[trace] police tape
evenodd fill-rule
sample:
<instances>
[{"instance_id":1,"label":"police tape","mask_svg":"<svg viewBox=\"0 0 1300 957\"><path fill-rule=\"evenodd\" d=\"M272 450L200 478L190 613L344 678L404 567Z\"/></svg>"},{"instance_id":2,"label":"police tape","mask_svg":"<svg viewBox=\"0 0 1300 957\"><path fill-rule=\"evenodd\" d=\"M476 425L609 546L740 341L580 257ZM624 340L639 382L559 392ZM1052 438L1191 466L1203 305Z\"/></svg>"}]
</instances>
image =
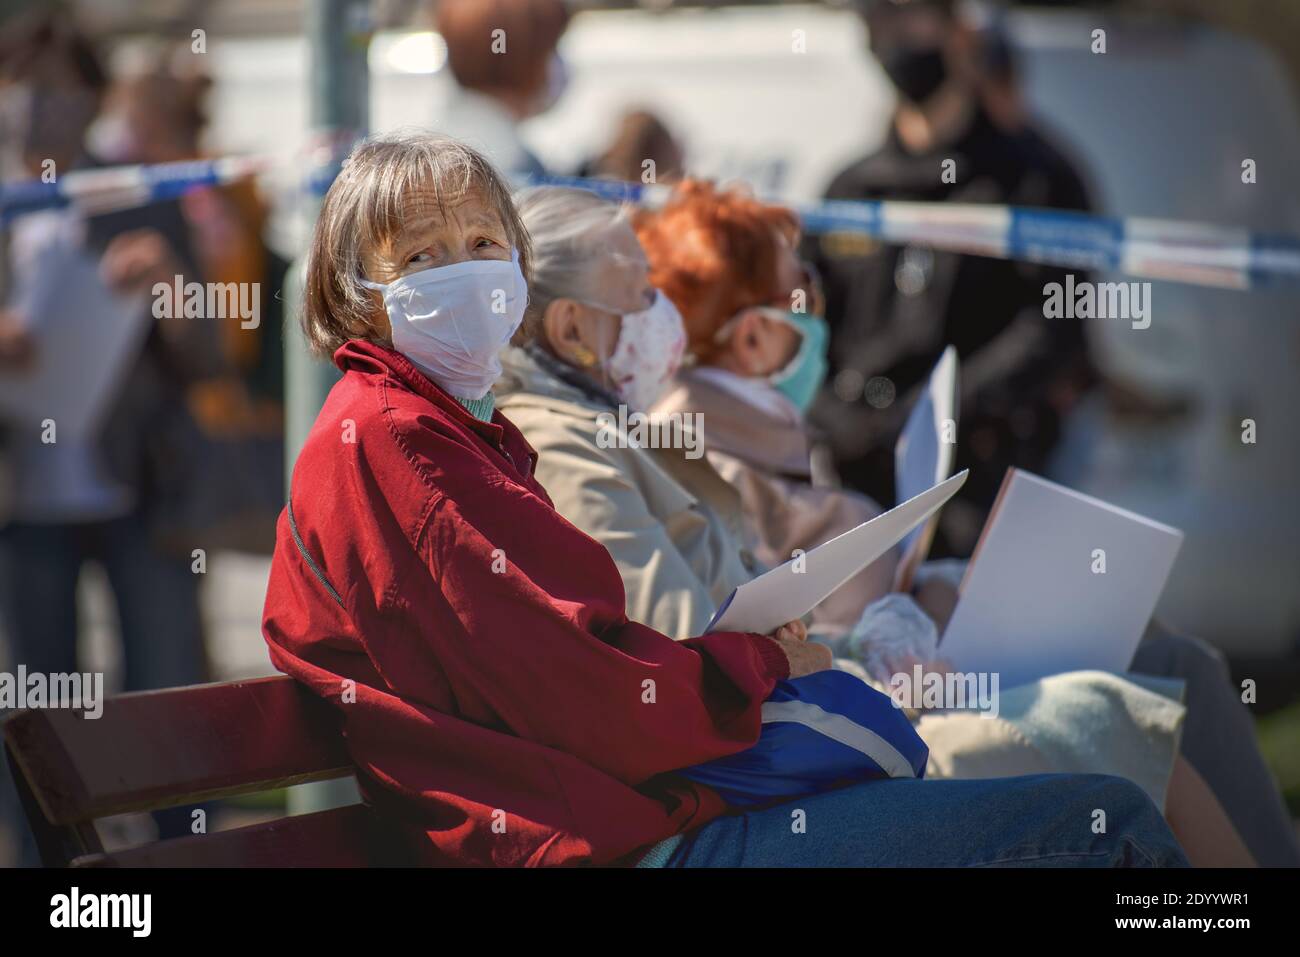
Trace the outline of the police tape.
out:
<instances>
[{"instance_id":1,"label":"police tape","mask_svg":"<svg viewBox=\"0 0 1300 957\"><path fill-rule=\"evenodd\" d=\"M0 226L6 226L17 217L42 210L70 206L88 215L117 211L176 198L201 187L224 185L261 172L270 167L272 161L263 157L229 157L212 160L196 160L147 165L130 165L79 170L66 173L51 182L36 180L0 184Z\"/></svg>"},{"instance_id":2,"label":"police tape","mask_svg":"<svg viewBox=\"0 0 1300 957\"><path fill-rule=\"evenodd\" d=\"M939 250L1083 270L1116 270L1142 278L1241 290L1300 283L1300 236L1264 234L1212 225L1144 218L1116 218L1082 212L989 205L926 202L826 200L808 203L759 194L759 198L791 207L799 216L805 231L812 234L852 234L890 244L924 246ZM661 206L672 192L670 186L595 180L572 177L529 177L531 183L589 189L611 200L652 207Z\"/></svg>"},{"instance_id":3,"label":"police tape","mask_svg":"<svg viewBox=\"0 0 1300 957\"><path fill-rule=\"evenodd\" d=\"M759 199L788 206L799 215L806 231L813 234L848 234L889 244L923 246L939 250L1080 270L1117 270L1141 278L1241 290L1300 283L1300 237L1168 220L1109 217L1081 212L972 204L836 200L797 202L758 193ZM221 185L266 171L273 163L266 157L231 157L219 159L70 171L52 183L34 181L0 186L0 228L23 214L70 205L89 216L175 198L200 187ZM565 186L592 191L611 200L656 208L668 200L671 186L560 176L523 176L517 185ZM339 167L336 157L311 165L308 190L321 196Z\"/></svg>"}]
</instances>

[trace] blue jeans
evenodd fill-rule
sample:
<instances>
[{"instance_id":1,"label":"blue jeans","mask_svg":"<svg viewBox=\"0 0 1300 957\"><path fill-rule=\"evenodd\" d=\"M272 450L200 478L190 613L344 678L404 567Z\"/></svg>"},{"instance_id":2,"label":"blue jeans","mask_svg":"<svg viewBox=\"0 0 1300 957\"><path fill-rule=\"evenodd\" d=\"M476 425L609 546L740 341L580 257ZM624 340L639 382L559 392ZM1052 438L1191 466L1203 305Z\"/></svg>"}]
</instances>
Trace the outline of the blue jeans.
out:
<instances>
[{"instance_id":1,"label":"blue jeans","mask_svg":"<svg viewBox=\"0 0 1300 957\"><path fill-rule=\"evenodd\" d=\"M190 557L162 554L150 541L143 517L137 513L106 521L82 524L11 524L0 530L0 609L14 662L24 664L30 672L67 673L78 670L77 654L78 620L76 594L81 569L87 561L98 561L105 570L115 602L123 648L125 691L144 690L203 682L207 674L199 602L199 575L192 572Z\"/></svg>"},{"instance_id":2,"label":"blue jeans","mask_svg":"<svg viewBox=\"0 0 1300 957\"><path fill-rule=\"evenodd\" d=\"M719 818L687 835L665 864L669 867L825 867L829 866L882 867L1048 867L1187 866L1186 858L1156 807L1141 789L1123 778L1100 775L1049 774L986 780L926 780L894 779L870 782L814 795L760 811ZM1105 833L1093 833L1098 810L1104 812Z\"/></svg>"}]
</instances>

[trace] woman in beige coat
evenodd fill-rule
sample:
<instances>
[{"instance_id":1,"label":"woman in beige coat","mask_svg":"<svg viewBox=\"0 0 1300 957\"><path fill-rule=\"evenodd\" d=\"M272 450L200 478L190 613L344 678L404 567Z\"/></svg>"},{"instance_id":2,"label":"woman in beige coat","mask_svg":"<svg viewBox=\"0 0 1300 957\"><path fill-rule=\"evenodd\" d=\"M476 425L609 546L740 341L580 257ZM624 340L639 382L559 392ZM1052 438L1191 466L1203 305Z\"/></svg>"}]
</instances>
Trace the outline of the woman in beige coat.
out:
<instances>
[{"instance_id":1,"label":"woman in beige coat","mask_svg":"<svg viewBox=\"0 0 1300 957\"><path fill-rule=\"evenodd\" d=\"M648 265L625 211L581 190L542 188L521 194L517 205L535 247L528 317L539 327L535 345L503 354L504 375L494 389L498 403L538 452L537 474L561 514L609 548L626 584L629 616L680 637L704 631L719 601L763 568L746 547L744 496L723 479L703 453L700 436L712 442L712 411L701 422L692 414L650 419L640 416L667 388L686 344L680 314L650 282ZM1180 818L1195 817L1200 833L1221 833L1226 820L1194 782L1187 783L1176 755L1184 708L1176 701L1113 675L1060 676L1020 689L1002 691L998 718L954 711L918 715L918 730L931 749L929 776L971 778L1075 770L1116 773L1136 781L1164 808L1177 832ZM857 518L831 496L808 496L793 481L789 492L828 509L825 517L803 525L804 530ZM1192 860L1249 860L1211 848L1188 840ZM772 452L789 436L764 428L753 440ZM1032 740L1025 728L1043 726L1042 711L1056 715L1059 727ZM884 591L893 568L868 569L879 581L858 588Z\"/></svg>"},{"instance_id":2,"label":"woman in beige coat","mask_svg":"<svg viewBox=\"0 0 1300 957\"><path fill-rule=\"evenodd\" d=\"M539 326L535 343L527 349L511 348L502 356L504 374L495 388L497 406L515 422L539 454L537 475L560 513L604 544L617 563L625 583L628 615L671 636L702 634L721 600L764 568L743 545L743 526L738 492L713 469L691 429L678 429L661 450L635 440L635 425L620 427L616 413L621 405L635 417L667 383L680 362L685 343L677 310L648 284L648 264L631 227L628 212L583 191L543 188L522 193L518 204L532 234L546 240L536 245L534 277L530 287L529 318ZM640 331L643 342L619 337L624 324L630 333ZM620 338L636 361L615 352Z\"/></svg>"}]
</instances>

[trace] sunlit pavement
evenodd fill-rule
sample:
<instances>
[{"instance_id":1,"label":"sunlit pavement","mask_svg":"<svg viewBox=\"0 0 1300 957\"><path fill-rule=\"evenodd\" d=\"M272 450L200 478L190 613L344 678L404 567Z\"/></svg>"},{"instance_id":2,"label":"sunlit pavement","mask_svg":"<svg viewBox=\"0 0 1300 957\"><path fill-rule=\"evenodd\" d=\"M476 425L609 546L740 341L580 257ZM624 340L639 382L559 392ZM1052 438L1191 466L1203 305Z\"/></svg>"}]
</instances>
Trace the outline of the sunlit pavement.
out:
<instances>
[{"instance_id":1,"label":"sunlit pavement","mask_svg":"<svg viewBox=\"0 0 1300 957\"><path fill-rule=\"evenodd\" d=\"M274 674L260 630L260 623L270 566L270 557L236 552L218 552L209 555L201 593L207 646L214 682ZM88 670L105 672L105 687L115 691L121 688L120 650L117 640L115 614L104 575L97 566L88 566L82 577L78 598L84 617L81 639L84 665Z\"/></svg>"}]
</instances>

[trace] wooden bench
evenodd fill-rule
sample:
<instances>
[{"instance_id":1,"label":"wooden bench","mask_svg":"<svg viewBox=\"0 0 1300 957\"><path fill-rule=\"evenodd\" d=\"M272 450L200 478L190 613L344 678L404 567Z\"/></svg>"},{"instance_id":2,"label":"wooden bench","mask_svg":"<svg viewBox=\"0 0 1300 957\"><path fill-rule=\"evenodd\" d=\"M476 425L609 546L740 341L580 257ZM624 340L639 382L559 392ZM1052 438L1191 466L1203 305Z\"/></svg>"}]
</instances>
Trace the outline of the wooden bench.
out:
<instances>
[{"instance_id":1,"label":"wooden bench","mask_svg":"<svg viewBox=\"0 0 1300 957\"><path fill-rule=\"evenodd\" d=\"M18 711L4 722L4 750L46 866L360 866L407 863L398 839L367 806L355 805L228 830L159 841L136 848L106 853L95 828L96 819L131 812L144 812L353 774L334 710L290 679L278 677L127 694L105 700L101 717L87 721L76 708Z\"/></svg>"}]
</instances>

